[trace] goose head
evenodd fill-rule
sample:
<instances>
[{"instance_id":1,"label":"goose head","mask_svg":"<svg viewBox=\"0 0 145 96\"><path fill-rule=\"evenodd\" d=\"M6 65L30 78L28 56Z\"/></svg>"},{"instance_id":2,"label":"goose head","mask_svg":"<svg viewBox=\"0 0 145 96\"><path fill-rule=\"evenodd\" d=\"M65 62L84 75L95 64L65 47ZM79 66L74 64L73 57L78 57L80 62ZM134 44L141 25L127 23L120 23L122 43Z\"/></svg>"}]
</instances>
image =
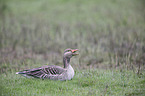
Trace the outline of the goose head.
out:
<instances>
[{"instance_id":1,"label":"goose head","mask_svg":"<svg viewBox=\"0 0 145 96\"><path fill-rule=\"evenodd\" d=\"M75 53L79 50L77 49L71 49L69 48L65 50L64 53L64 58L72 58L70 57L78 55L78 53Z\"/></svg>"}]
</instances>

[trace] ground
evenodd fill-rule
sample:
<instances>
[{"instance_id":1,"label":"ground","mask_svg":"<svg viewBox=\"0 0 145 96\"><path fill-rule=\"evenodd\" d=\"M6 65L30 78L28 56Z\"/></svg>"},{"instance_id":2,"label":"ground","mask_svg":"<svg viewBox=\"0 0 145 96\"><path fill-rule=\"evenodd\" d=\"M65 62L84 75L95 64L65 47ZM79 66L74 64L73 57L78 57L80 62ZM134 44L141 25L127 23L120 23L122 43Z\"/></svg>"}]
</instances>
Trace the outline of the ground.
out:
<instances>
[{"instance_id":1,"label":"ground","mask_svg":"<svg viewBox=\"0 0 145 96\"><path fill-rule=\"evenodd\" d=\"M20 96L26 95L30 96L37 95L43 96L44 95L93 95L112 95L116 96L125 95L129 96L136 95L145 95L145 69L145 24L145 13L144 0L81 0L0 0L0 63L0 82L2 82L0 85L0 93L5 96L9 95ZM63 66L62 60L63 52L67 48L75 48L79 49L79 56L73 57L71 60L71 64L75 71L75 77L70 81L55 81L34 79L30 79L14 74L18 71L42 66L43 65L56 65Z\"/></svg>"}]
</instances>

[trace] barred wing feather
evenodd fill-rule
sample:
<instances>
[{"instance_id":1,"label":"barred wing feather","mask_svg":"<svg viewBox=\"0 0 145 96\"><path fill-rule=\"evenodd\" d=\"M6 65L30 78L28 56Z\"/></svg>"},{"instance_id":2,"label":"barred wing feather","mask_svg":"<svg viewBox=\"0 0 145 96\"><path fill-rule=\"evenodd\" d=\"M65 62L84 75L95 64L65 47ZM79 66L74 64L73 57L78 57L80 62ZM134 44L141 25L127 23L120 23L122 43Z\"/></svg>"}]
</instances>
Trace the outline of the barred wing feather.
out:
<instances>
[{"instance_id":1,"label":"barred wing feather","mask_svg":"<svg viewBox=\"0 0 145 96\"><path fill-rule=\"evenodd\" d=\"M59 66L51 65L49 66L44 66L37 68L32 69L23 71L18 73L18 74L22 74L23 76L30 77L39 78L46 79L44 78L52 79L50 78L55 79L57 79L58 76L62 74L65 70L65 69Z\"/></svg>"}]
</instances>

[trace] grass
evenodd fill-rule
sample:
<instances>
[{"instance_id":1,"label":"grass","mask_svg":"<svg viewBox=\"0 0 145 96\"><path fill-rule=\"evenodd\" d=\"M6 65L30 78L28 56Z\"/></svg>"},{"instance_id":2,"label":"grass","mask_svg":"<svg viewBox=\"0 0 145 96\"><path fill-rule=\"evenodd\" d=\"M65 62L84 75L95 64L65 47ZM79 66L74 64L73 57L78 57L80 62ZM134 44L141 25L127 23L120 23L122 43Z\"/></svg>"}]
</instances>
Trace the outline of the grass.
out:
<instances>
[{"instance_id":1,"label":"grass","mask_svg":"<svg viewBox=\"0 0 145 96\"><path fill-rule=\"evenodd\" d=\"M144 68L145 39L144 40L145 34L144 35L145 29L144 14L145 16L144 2L143 0L139 1L133 0L109 0L105 1L97 0L92 0L88 2L87 0L75 0L71 1L59 0L52 1L54 0L24 0L26 1L20 0L9 0L5 1L4 11L0 18L1 18L0 25L1 23L0 30L0 49L1 47L0 54L0 62L13 62L14 59L38 59L44 63L57 64L61 64L61 58L63 51L67 48L76 48L80 49L79 63L82 69L84 69L91 66L96 68L100 67L107 68L114 67L118 66L122 68L129 66L129 68L135 70L139 69L143 70ZM79 62L73 62L76 64ZM139 68L140 64L142 67ZM57 59L59 61L54 61Z\"/></svg>"},{"instance_id":2,"label":"grass","mask_svg":"<svg viewBox=\"0 0 145 96\"><path fill-rule=\"evenodd\" d=\"M2 82L0 85L1 89L0 91L2 95L10 95L14 96L21 95L69 95L118 95L125 95L129 96L136 95L145 95L144 79L145 73L145 25L145 13L144 0L81 0L0 0L0 70L0 81ZM26 69L38 67L45 65L57 65L62 66L62 57L63 51L67 48L78 48L80 55L71 59L71 63L76 71L75 77L70 81L54 81L34 79L27 79L15 74L15 72Z\"/></svg>"},{"instance_id":3,"label":"grass","mask_svg":"<svg viewBox=\"0 0 145 96\"><path fill-rule=\"evenodd\" d=\"M122 96L126 95L129 96L136 95L134 96L141 95L145 95L145 78L144 80L145 75L141 75L140 77L136 75L131 71L123 71L123 72L112 70L101 70L97 69L99 70L87 70L77 71L75 72L76 74L72 81L54 81L48 80L32 79L28 79L24 77L17 75L15 75L15 72L5 74L1 74L1 78L0 82L4 82L2 83L1 84L1 92L2 96L26 96L33 96L37 95L42 96L65 96L69 95L73 96L77 95L81 96L85 96L92 95L90 96L103 95L107 96L109 95Z\"/></svg>"}]
</instances>

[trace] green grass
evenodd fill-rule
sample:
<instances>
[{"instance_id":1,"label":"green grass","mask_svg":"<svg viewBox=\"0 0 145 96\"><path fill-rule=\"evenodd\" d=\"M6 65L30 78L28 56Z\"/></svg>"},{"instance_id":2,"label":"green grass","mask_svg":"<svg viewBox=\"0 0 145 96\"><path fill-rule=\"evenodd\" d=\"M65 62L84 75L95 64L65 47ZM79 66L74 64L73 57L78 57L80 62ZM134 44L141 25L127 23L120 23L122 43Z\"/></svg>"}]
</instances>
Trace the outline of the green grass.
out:
<instances>
[{"instance_id":1,"label":"green grass","mask_svg":"<svg viewBox=\"0 0 145 96\"><path fill-rule=\"evenodd\" d=\"M145 62L145 18L145 4L144 0L0 0L0 70L0 93L4 95L20 96L27 95L31 96L36 95L67 95L115 95L115 96L126 95L130 96L135 95L145 95L145 89L144 85L145 81ZM54 81L34 79L28 79L15 74L15 72L26 69L38 67L45 65L58 65L62 66L62 57L63 51L67 48L78 48L80 55L71 59L71 63L75 70L77 70L74 78L70 81Z\"/></svg>"},{"instance_id":2,"label":"green grass","mask_svg":"<svg viewBox=\"0 0 145 96\"><path fill-rule=\"evenodd\" d=\"M0 17L1 18L0 25L1 23L0 30L0 62L8 62L12 63L14 59L32 58L45 62L43 63L56 64L61 64L61 58L63 51L67 48L76 48L80 49L80 53L79 60L73 61L72 62L77 65L79 63L82 69L88 67L96 67L94 68L103 67L108 68L117 66L121 66L122 69L127 66L131 69L135 70L141 68L143 71L144 67L145 58L144 60L145 46L145 25L144 18L145 14L144 1L142 0L108 0L104 1L100 0L67 0L69 1L63 0L14 0L3 0L0 2L5 1L4 13ZM142 67L138 68L140 64ZM3 7L0 7L2 11ZM54 61L57 59L59 61Z\"/></svg>"},{"instance_id":3,"label":"green grass","mask_svg":"<svg viewBox=\"0 0 145 96\"><path fill-rule=\"evenodd\" d=\"M33 79L29 79L15 74L15 72L13 72L5 74L1 74L0 77L1 77L0 82L2 82L0 86L1 88L1 92L2 96L39 96L64 96L79 96L87 96L89 95L94 96L98 95L97 96L103 95L108 96L112 95L117 96L122 96L126 95L129 96L136 95L134 96L141 95L145 95L145 74L139 76L135 75L132 71L125 71L121 72L113 70L83 70L81 71L76 71L75 74L76 74L72 80L70 81L55 81L47 80Z\"/></svg>"}]
</instances>

